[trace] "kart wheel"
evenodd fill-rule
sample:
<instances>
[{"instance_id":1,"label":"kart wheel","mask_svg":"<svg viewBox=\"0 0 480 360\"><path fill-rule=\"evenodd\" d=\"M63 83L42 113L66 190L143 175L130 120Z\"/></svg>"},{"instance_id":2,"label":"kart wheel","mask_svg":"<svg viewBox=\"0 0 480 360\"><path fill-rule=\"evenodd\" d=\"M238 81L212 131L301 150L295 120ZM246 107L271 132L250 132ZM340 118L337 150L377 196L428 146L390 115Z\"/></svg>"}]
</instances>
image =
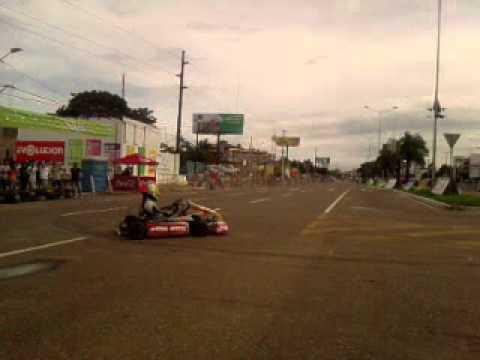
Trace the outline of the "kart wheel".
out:
<instances>
[{"instance_id":1,"label":"kart wheel","mask_svg":"<svg viewBox=\"0 0 480 360\"><path fill-rule=\"evenodd\" d=\"M136 221L131 221L128 225L128 237L132 240L144 240L147 234L147 228L145 224L142 220L138 219L134 220Z\"/></svg>"},{"instance_id":2,"label":"kart wheel","mask_svg":"<svg viewBox=\"0 0 480 360\"><path fill-rule=\"evenodd\" d=\"M197 219L194 219L194 221L190 223L190 232L192 236L197 237L204 237L208 235L209 233L208 225L205 221Z\"/></svg>"}]
</instances>

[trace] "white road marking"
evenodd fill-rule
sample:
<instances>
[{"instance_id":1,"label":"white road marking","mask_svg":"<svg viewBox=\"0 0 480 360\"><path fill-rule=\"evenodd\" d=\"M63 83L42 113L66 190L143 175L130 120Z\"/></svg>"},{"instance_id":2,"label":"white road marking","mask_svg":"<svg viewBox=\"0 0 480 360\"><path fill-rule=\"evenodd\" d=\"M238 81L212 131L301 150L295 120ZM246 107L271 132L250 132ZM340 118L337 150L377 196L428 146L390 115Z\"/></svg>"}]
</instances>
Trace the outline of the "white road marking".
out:
<instances>
[{"instance_id":1,"label":"white road marking","mask_svg":"<svg viewBox=\"0 0 480 360\"><path fill-rule=\"evenodd\" d=\"M408 196L409 199L410 197L410 199L418 204L422 205L432 210L433 210L437 211L438 209L432 205L425 203L412 197Z\"/></svg>"},{"instance_id":2,"label":"white road marking","mask_svg":"<svg viewBox=\"0 0 480 360\"><path fill-rule=\"evenodd\" d=\"M30 252L58 246L76 242L85 240L88 238L86 237L79 237L71 239L42 245L12 251L4 253L0 253L0 258L4 258L12 256Z\"/></svg>"},{"instance_id":3,"label":"white road marking","mask_svg":"<svg viewBox=\"0 0 480 360\"><path fill-rule=\"evenodd\" d=\"M114 207L105 209L91 210L86 210L73 212L67 213L60 215L62 217L67 217L79 215L90 214L101 213L110 212L114 211L123 210L127 208L126 206L123 206L119 207Z\"/></svg>"},{"instance_id":4,"label":"white road marking","mask_svg":"<svg viewBox=\"0 0 480 360\"><path fill-rule=\"evenodd\" d=\"M271 200L268 198L260 198L262 199L258 199L250 201L250 204L255 204Z\"/></svg>"},{"instance_id":5,"label":"white road marking","mask_svg":"<svg viewBox=\"0 0 480 360\"><path fill-rule=\"evenodd\" d=\"M285 193L287 194L283 194L282 197L287 198L292 196L292 194L290 193Z\"/></svg>"},{"instance_id":6,"label":"white road marking","mask_svg":"<svg viewBox=\"0 0 480 360\"><path fill-rule=\"evenodd\" d=\"M334 188L329 188L328 191L330 192L332 192L336 189Z\"/></svg>"},{"instance_id":7,"label":"white road marking","mask_svg":"<svg viewBox=\"0 0 480 360\"><path fill-rule=\"evenodd\" d=\"M338 197L324 212L324 214L329 214L335 207L350 191L351 190L347 190Z\"/></svg>"}]
</instances>

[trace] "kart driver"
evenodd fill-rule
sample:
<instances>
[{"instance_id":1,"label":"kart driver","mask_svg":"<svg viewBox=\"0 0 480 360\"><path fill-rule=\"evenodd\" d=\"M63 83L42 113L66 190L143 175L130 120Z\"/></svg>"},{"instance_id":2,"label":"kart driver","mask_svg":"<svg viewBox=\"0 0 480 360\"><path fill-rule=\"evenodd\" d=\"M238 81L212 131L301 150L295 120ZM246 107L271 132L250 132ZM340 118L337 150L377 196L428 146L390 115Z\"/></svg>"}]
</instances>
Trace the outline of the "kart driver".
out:
<instances>
[{"instance_id":1,"label":"kart driver","mask_svg":"<svg viewBox=\"0 0 480 360\"><path fill-rule=\"evenodd\" d=\"M140 211L141 215L149 217L153 217L159 213L158 202L156 195L156 188L154 183L149 182L142 193L143 194L142 199L142 203Z\"/></svg>"}]
</instances>

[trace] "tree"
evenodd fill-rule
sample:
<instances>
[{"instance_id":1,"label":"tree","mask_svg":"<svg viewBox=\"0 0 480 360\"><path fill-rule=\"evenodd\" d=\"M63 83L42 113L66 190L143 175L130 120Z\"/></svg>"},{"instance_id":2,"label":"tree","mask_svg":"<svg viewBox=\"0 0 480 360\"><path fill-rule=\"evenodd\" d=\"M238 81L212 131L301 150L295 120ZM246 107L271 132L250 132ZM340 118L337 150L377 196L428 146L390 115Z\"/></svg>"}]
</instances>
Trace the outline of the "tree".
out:
<instances>
[{"instance_id":1,"label":"tree","mask_svg":"<svg viewBox=\"0 0 480 360\"><path fill-rule=\"evenodd\" d=\"M67 106L63 106L58 109L56 113L60 116L75 117L110 117L121 118L129 113L129 109L125 100L119 96L105 91L95 91L87 91L75 94L70 100Z\"/></svg>"},{"instance_id":2,"label":"tree","mask_svg":"<svg viewBox=\"0 0 480 360\"><path fill-rule=\"evenodd\" d=\"M406 177L407 181L409 180L411 164L414 163L424 166L425 164L425 157L428 155L429 151L424 140L421 135L417 134L411 134L407 131L404 136L399 140L399 144L398 148L400 159L406 161L407 170L406 173Z\"/></svg>"},{"instance_id":3,"label":"tree","mask_svg":"<svg viewBox=\"0 0 480 360\"><path fill-rule=\"evenodd\" d=\"M143 122L147 124L151 124L151 125L155 124L157 120L155 116L153 116L153 110L151 110L147 108L137 108L135 109L130 109L128 115L130 118Z\"/></svg>"},{"instance_id":4,"label":"tree","mask_svg":"<svg viewBox=\"0 0 480 360\"><path fill-rule=\"evenodd\" d=\"M147 108L130 109L126 101L118 95L110 93L106 91L100 91L94 90L92 91L86 91L74 94L67 106L61 106L56 112L57 116L70 117L83 117L87 118L98 117L111 117L120 119L124 116L152 125L157 121L153 115L153 111Z\"/></svg>"},{"instance_id":5,"label":"tree","mask_svg":"<svg viewBox=\"0 0 480 360\"><path fill-rule=\"evenodd\" d=\"M398 171L400 159L399 153L388 148L384 147L381 152L376 161L377 167L380 172L386 177L392 176L397 174L398 176Z\"/></svg>"}]
</instances>

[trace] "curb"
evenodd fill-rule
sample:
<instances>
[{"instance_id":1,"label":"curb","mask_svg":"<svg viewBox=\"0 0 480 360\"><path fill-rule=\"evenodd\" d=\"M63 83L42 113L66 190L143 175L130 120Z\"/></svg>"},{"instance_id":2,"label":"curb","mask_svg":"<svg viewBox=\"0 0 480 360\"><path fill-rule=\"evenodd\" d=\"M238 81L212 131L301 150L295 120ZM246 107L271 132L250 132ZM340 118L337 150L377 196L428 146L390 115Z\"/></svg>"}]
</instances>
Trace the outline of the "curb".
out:
<instances>
[{"instance_id":1,"label":"curb","mask_svg":"<svg viewBox=\"0 0 480 360\"><path fill-rule=\"evenodd\" d=\"M394 192L404 194L416 200L431 206L442 209L447 210L465 210L461 207L455 206L440 202L439 201L428 198L410 193L405 191L393 189Z\"/></svg>"}]
</instances>

